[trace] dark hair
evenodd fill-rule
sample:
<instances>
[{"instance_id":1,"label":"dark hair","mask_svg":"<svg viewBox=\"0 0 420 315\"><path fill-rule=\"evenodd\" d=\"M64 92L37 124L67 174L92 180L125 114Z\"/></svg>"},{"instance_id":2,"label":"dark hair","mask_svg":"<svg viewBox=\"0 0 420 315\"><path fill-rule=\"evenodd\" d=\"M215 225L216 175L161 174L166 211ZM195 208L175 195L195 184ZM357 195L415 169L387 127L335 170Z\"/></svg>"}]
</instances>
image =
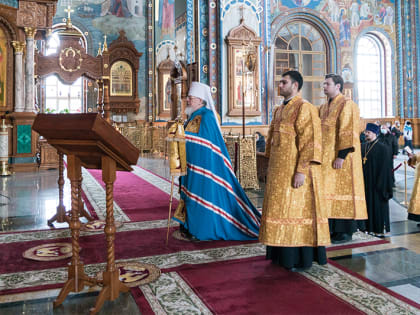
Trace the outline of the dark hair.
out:
<instances>
[{"instance_id":1,"label":"dark hair","mask_svg":"<svg viewBox=\"0 0 420 315\"><path fill-rule=\"evenodd\" d=\"M335 85L340 84L340 92L343 92L344 83L343 79L340 75L332 73L325 75L325 79L331 78L335 84Z\"/></svg>"},{"instance_id":2,"label":"dark hair","mask_svg":"<svg viewBox=\"0 0 420 315\"><path fill-rule=\"evenodd\" d=\"M301 74L297 71L293 70L291 70L282 74L282 77L289 76L291 79L292 83L297 82L298 84L298 90L299 92L303 85L303 78Z\"/></svg>"}]
</instances>

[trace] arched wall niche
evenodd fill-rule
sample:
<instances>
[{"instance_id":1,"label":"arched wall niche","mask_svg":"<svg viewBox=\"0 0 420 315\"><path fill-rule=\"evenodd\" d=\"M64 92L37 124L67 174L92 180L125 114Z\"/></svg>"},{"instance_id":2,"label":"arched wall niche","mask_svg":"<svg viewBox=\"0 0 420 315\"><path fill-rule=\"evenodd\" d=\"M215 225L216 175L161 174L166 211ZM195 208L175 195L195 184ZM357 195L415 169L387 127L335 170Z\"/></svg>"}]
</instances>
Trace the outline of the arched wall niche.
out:
<instances>
[{"instance_id":1,"label":"arched wall niche","mask_svg":"<svg viewBox=\"0 0 420 315\"><path fill-rule=\"evenodd\" d=\"M5 65L0 65L0 89L1 87L0 96L0 115L8 111L13 111L14 105L14 49L12 45L12 42L17 40L17 35L13 27L6 18L0 16L0 47L2 51L2 55L3 63L5 60Z\"/></svg>"}]
</instances>

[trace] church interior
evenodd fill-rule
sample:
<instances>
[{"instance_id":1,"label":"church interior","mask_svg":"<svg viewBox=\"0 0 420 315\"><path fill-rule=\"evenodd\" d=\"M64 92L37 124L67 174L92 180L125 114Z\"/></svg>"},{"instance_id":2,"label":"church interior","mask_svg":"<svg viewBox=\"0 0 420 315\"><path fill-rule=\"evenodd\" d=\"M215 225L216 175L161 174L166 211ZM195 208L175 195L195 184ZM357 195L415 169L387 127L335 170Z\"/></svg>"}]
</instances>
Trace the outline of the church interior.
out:
<instances>
[{"instance_id":1,"label":"church interior","mask_svg":"<svg viewBox=\"0 0 420 315\"><path fill-rule=\"evenodd\" d=\"M0 0L0 253L0 314L390 314L420 314L420 224L407 219L407 210L416 177L416 169L407 165L403 136L399 140L399 152L393 162L395 182L390 207L390 232L383 235L372 235L357 231L350 242L327 246L328 263L300 272L288 271L265 260L265 246L257 241L198 241L185 238L179 230L179 223L168 219L180 202L179 175L170 170L168 131L175 120L184 120L190 83L197 80L210 86L222 133L237 179L256 208L262 209L269 158L257 154L259 141L267 135L275 108L283 102L278 86L284 71L298 70L305 80L300 95L317 107L327 102L323 89L324 76L333 72L343 77L343 94L358 105L360 112L360 134L368 123L390 124L411 122L414 152L420 147L420 2L412 0L23 0Z\"/></svg>"}]
</instances>

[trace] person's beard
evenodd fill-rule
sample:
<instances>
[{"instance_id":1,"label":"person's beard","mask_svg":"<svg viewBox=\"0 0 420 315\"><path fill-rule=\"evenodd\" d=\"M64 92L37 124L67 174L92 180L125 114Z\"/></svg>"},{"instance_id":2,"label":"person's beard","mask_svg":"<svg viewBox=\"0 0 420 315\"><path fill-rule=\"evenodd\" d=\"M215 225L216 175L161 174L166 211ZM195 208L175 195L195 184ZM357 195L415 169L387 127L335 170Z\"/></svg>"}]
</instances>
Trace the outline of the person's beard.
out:
<instances>
[{"instance_id":1,"label":"person's beard","mask_svg":"<svg viewBox=\"0 0 420 315\"><path fill-rule=\"evenodd\" d=\"M369 136L367 137L366 138L367 142L372 142L372 141L376 140L377 136L376 137L374 136Z\"/></svg>"},{"instance_id":2,"label":"person's beard","mask_svg":"<svg viewBox=\"0 0 420 315\"><path fill-rule=\"evenodd\" d=\"M192 107L191 106L187 106L185 109L185 114L188 116L186 117L190 117L194 111Z\"/></svg>"}]
</instances>

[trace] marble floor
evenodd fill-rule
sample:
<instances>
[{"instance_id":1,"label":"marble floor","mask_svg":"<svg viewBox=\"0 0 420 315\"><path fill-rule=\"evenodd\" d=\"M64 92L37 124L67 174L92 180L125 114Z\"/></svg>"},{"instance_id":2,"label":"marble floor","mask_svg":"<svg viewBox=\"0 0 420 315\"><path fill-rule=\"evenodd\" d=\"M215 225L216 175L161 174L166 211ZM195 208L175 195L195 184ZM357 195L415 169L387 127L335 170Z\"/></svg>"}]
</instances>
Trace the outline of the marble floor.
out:
<instances>
[{"instance_id":1,"label":"marble floor","mask_svg":"<svg viewBox=\"0 0 420 315\"><path fill-rule=\"evenodd\" d=\"M396 186L394 190L394 199L390 201L391 233L385 237L390 243L379 245L340 250L328 251L328 257L337 263L418 303L420 302L420 227L414 222L406 221L407 213L404 205L405 197L405 186L407 186L407 195L408 201L413 183L415 174L413 169L407 167L406 178L403 165L396 172ZM16 231L50 229L46 222L54 215L58 203L57 184L58 170L48 170L31 173L17 173L9 177L0 177L0 233ZM84 293L70 295L61 306L56 309L52 310L52 302L57 295L59 290L46 290L44 291L0 296L0 314L4 315L29 314L88 314L88 310L95 302L98 292L94 290ZM137 306L130 294L122 294L115 302L107 302L98 314L141 314ZM139 159L139 165L165 178L170 178L167 162L165 159L145 155ZM259 190L248 190L247 194L257 207L261 207L264 193L264 186L262 182ZM70 210L70 185L66 179L64 205ZM395 167L408 158L400 154L395 161ZM68 226L64 224L55 224L56 228Z\"/></svg>"}]
</instances>

